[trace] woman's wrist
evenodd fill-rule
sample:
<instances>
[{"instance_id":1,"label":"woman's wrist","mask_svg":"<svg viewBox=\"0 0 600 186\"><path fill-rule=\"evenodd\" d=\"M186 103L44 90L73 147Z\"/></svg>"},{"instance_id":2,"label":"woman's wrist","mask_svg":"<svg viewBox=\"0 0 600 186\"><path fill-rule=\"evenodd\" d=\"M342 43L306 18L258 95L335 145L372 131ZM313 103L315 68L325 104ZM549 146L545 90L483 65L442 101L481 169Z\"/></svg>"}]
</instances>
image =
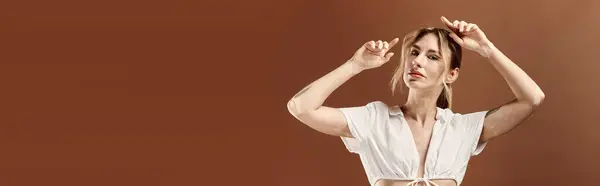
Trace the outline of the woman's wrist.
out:
<instances>
[{"instance_id":1,"label":"woman's wrist","mask_svg":"<svg viewBox=\"0 0 600 186\"><path fill-rule=\"evenodd\" d=\"M344 65L342 66L346 66L350 71L353 75L354 75L358 74L364 70L364 68L360 66L358 62L357 62L352 59L349 60L345 62L347 63L342 64Z\"/></svg>"},{"instance_id":2,"label":"woman's wrist","mask_svg":"<svg viewBox=\"0 0 600 186\"><path fill-rule=\"evenodd\" d=\"M481 44L481 47L479 51L480 55L481 55L486 58L490 58L497 49L493 43L489 41L486 41Z\"/></svg>"}]
</instances>

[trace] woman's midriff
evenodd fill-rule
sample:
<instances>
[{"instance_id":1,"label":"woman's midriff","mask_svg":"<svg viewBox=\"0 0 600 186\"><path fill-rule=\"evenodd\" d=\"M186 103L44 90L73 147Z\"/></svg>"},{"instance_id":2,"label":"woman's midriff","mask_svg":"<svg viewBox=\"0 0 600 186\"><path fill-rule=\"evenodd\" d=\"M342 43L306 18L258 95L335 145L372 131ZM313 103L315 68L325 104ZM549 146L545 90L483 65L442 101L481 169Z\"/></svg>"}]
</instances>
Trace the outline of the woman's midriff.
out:
<instances>
[{"instance_id":1,"label":"woman's midriff","mask_svg":"<svg viewBox=\"0 0 600 186\"><path fill-rule=\"evenodd\" d=\"M408 181L402 180L389 180L381 179L383 180L378 180L375 185L376 186L408 186L406 185L413 181L412 180ZM439 186L455 186L457 185L455 181L453 180L430 180ZM417 186L427 186L427 184L422 182L419 183L414 185ZM434 185L430 183L429 185L433 186Z\"/></svg>"}]
</instances>

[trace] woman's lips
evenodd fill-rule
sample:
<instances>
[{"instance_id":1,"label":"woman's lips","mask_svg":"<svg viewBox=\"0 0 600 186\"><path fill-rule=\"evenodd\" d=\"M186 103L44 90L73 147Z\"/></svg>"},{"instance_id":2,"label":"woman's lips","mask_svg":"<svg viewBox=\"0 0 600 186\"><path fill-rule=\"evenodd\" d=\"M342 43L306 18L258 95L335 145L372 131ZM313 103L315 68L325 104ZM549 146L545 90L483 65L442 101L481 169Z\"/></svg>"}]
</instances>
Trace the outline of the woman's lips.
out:
<instances>
[{"instance_id":1,"label":"woman's lips","mask_svg":"<svg viewBox=\"0 0 600 186\"><path fill-rule=\"evenodd\" d=\"M414 71L413 72L409 72L409 76L410 75L414 77L424 77L424 75L418 72Z\"/></svg>"}]
</instances>

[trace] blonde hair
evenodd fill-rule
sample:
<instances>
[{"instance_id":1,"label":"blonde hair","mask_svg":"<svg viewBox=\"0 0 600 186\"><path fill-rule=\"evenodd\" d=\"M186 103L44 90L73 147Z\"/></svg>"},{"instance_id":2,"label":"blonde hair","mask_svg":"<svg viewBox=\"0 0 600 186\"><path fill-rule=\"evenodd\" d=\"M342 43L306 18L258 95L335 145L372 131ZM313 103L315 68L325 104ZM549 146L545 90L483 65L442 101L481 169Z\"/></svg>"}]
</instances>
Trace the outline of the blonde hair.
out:
<instances>
[{"instance_id":1,"label":"blonde hair","mask_svg":"<svg viewBox=\"0 0 600 186\"><path fill-rule=\"evenodd\" d=\"M392 94L394 94L397 88L402 88L400 82L403 81L405 64L407 55L409 55L409 51L410 47L424 36L428 34L433 34L437 36L438 40L438 45L440 49L440 54L442 55L442 59L446 60L450 60L449 66L445 62L445 69L449 69L460 68L462 54L462 50L459 44L454 41L450 36L450 31L439 28L421 28L406 35L403 39L400 58L400 62L394 73L390 83L391 85ZM437 100L436 105L441 108L451 108L452 104L452 90L450 85L444 82L442 91Z\"/></svg>"}]
</instances>

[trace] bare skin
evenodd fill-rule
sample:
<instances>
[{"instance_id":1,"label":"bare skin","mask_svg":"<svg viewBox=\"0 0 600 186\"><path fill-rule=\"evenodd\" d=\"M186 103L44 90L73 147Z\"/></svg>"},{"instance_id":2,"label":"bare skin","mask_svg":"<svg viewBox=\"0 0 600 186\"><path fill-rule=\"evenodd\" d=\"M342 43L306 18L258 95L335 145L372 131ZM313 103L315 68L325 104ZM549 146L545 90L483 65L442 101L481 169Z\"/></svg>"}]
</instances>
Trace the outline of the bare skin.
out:
<instances>
[{"instance_id":1,"label":"bare skin","mask_svg":"<svg viewBox=\"0 0 600 186\"><path fill-rule=\"evenodd\" d=\"M418 170L418 177L423 177L425 164L425 159L431 136L433 127L435 120L435 111L431 116L427 116L428 120L423 123L419 123L419 121L409 117L406 118L412 133L414 141L418 151L419 157L421 164ZM376 182L375 186L405 186L413 180L408 181L388 180L383 179ZM453 180L431 180L439 186L457 186L456 182ZM427 185L423 183L420 183L416 185Z\"/></svg>"},{"instance_id":2,"label":"bare skin","mask_svg":"<svg viewBox=\"0 0 600 186\"><path fill-rule=\"evenodd\" d=\"M442 22L453 31L452 38L464 48L474 51L485 57L504 79L515 95L514 101L509 102L498 107L492 108L486 117L480 142L486 142L507 133L515 128L531 115L542 102L545 96L538 85L521 69L492 44L477 25L460 21L451 22L442 16ZM458 78L459 69L444 69L444 63L450 62L439 58L439 50L436 38L432 36L425 36L412 47L410 56L406 58L405 84L410 88L407 101L401 108L410 127L421 161L418 173L419 178L423 176L423 169L436 113L436 101L441 92L443 83L451 83ZM344 117L338 109L322 105L329 95L344 83L356 75L366 70L376 68L388 62L394 53L387 53L391 48L397 44L399 39L395 38L389 42L383 41L369 41L359 48L351 59L336 69L310 84L289 100L287 106L289 111L293 116L306 125L320 132L334 136L353 137L350 133ZM403 186L412 181L380 180L375 184L379 186ZM433 180L438 186L455 186L456 182L452 180ZM408 75L411 70L421 73L422 77ZM418 185L427 185L423 182Z\"/></svg>"}]
</instances>

